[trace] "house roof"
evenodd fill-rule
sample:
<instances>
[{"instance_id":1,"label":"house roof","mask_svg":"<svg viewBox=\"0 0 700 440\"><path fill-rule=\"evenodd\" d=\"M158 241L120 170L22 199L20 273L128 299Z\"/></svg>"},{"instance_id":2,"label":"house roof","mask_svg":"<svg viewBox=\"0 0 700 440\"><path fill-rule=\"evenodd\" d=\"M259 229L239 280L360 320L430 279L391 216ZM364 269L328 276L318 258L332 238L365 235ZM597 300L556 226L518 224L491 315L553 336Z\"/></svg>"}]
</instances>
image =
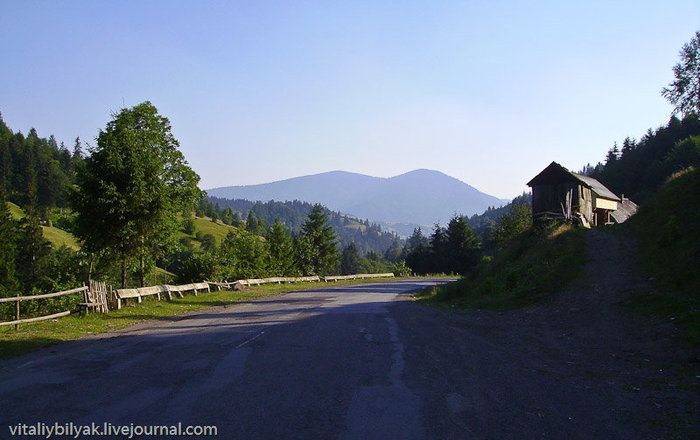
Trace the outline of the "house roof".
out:
<instances>
[{"instance_id":1,"label":"house roof","mask_svg":"<svg viewBox=\"0 0 700 440\"><path fill-rule=\"evenodd\" d=\"M622 223L637 212L638 207L635 203L628 199L623 197L622 202L618 205L618 209L610 214L611 216L616 223Z\"/></svg>"},{"instance_id":2,"label":"house roof","mask_svg":"<svg viewBox=\"0 0 700 440\"><path fill-rule=\"evenodd\" d=\"M620 198L598 181L593 178L575 173L570 171L556 162L552 162L549 166L528 182L527 185L531 187L537 185L549 185L569 181L575 181L589 188L599 197L613 200L620 201Z\"/></svg>"},{"instance_id":3,"label":"house roof","mask_svg":"<svg viewBox=\"0 0 700 440\"><path fill-rule=\"evenodd\" d=\"M596 179L586 176L575 173L570 173L574 176L580 181L590 188L598 196L604 198L608 198L614 200L620 201L620 198L598 181Z\"/></svg>"}]
</instances>

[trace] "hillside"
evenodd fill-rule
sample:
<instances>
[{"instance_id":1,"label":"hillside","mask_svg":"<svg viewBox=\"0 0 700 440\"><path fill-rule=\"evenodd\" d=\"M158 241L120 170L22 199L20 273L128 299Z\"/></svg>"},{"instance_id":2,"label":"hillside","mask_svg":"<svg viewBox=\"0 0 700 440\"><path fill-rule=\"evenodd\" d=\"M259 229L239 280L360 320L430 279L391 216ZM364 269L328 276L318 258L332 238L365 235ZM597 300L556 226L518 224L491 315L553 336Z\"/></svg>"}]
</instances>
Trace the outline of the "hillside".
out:
<instances>
[{"instance_id":1,"label":"hillside","mask_svg":"<svg viewBox=\"0 0 700 440\"><path fill-rule=\"evenodd\" d=\"M46 226L42 225L43 236L50 241L53 246L57 248L64 245L74 250L78 250L80 247L76 238L71 233L53 226ZM18 220L25 217L24 211L18 206L13 203L9 202L8 203L11 215L13 219Z\"/></svg>"},{"instance_id":2,"label":"hillside","mask_svg":"<svg viewBox=\"0 0 700 440\"><path fill-rule=\"evenodd\" d=\"M700 340L700 322L698 315L700 308L700 274L697 270L697 264L700 257L700 222L697 211L700 201L700 169L689 168L672 176L626 225L638 237L640 244L639 261L645 276L653 280L659 292L647 291L634 297L635 305L644 311L659 315L676 322L687 329L696 343Z\"/></svg>"},{"instance_id":3,"label":"hillside","mask_svg":"<svg viewBox=\"0 0 700 440\"><path fill-rule=\"evenodd\" d=\"M393 223L411 223L430 226L436 222L445 222L455 213L469 215L480 213L490 207L503 205L504 201L479 191L467 184L437 171L421 169L390 178L381 178L340 171L336 171L284 180L260 185L234 186L206 190L209 196L232 199L246 199L256 201L267 201L271 200L284 201L298 200L322 204L332 210L337 211L378 222Z\"/></svg>"},{"instance_id":4,"label":"hillside","mask_svg":"<svg viewBox=\"0 0 700 440\"><path fill-rule=\"evenodd\" d=\"M233 200L214 197L209 197L209 201L222 209L230 208L242 218L247 218L251 211L259 219L269 226L278 218L292 235L300 233L302 225L306 222L313 205L307 202L295 201L284 201L252 202L248 200L238 199ZM353 242L361 256L372 252L382 255L391 247L401 240L396 234L382 230L382 226L326 209L329 225L335 230L341 250Z\"/></svg>"}]
</instances>

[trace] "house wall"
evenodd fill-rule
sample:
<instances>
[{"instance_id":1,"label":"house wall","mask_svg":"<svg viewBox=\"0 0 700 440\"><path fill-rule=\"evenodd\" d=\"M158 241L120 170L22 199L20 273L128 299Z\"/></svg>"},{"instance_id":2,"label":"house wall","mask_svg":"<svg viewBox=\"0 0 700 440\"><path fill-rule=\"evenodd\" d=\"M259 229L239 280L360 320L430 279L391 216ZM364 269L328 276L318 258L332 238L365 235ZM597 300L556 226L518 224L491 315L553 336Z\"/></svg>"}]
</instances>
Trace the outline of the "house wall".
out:
<instances>
[{"instance_id":1,"label":"house wall","mask_svg":"<svg viewBox=\"0 0 700 440\"><path fill-rule=\"evenodd\" d=\"M566 193L572 192L572 214L579 212L591 223L593 220L593 195L590 188L571 182L564 182L564 183L545 185L536 185L532 187L533 197L533 215L536 216L540 213L551 212L562 213L562 205L566 206Z\"/></svg>"},{"instance_id":2,"label":"house wall","mask_svg":"<svg viewBox=\"0 0 700 440\"><path fill-rule=\"evenodd\" d=\"M562 211L561 205L565 204L566 198L567 191L573 191L574 197L572 201L572 205L576 205L576 198L577 192L574 184L568 183L559 183L561 184L545 185L536 185L532 187L533 197L533 214L548 212L554 212L561 213Z\"/></svg>"},{"instance_id":3,"label":"house wall","mask_svg":"<svg viewBox=\"0 0 700 440\"><path fill-rule=\"evenodd\" d=\"M584 216L589 223L591 223L594 221L593 216L593 195L591 189L586 187L582 185L578 185L579 199L579 205L577 210Z\"/></svg>"},{"instance_id":4,"label":"house wall","mask_svg":"<svg viewBox=\"0 0 700 440\"><path fill-rule=\"evenodd\" d=\"M618 202L616 201L596 197L595 202L595 206L594 204L595 209L602 209L614 211L618 209Z\"/></svg>"}]
</instances>

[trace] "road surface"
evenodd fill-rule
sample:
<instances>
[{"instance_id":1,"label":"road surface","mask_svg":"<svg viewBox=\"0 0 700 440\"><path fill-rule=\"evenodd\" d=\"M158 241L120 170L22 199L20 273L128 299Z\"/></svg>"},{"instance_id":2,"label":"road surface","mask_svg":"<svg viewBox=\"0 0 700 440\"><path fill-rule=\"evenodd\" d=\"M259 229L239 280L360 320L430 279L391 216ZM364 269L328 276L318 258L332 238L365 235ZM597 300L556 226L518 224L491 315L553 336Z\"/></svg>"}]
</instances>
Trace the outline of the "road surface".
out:
<instances>
[{"instance_id":1,"label":"road surface","mask_svg":"<svg viewBox=\"0 0 700 440\"><path fill-rule=\"evenodd\" d=\"M187 316L150 321L124 330L55 346L21 357L0 362L0 438L10 438L11 430L22 426L63 424L110 426L216 426L218 436L202 438L241 439L614 438L640 438L637 421L624 411L634 412L633 399L622 399L597 377L571 377L520 350L502 347L488 330L464 323L459 317L411 302L409 291L445 280L399 280L387 283L329 287L311 291L289 293L231 306L213 308Z\"/></svg>"}]
</instances>

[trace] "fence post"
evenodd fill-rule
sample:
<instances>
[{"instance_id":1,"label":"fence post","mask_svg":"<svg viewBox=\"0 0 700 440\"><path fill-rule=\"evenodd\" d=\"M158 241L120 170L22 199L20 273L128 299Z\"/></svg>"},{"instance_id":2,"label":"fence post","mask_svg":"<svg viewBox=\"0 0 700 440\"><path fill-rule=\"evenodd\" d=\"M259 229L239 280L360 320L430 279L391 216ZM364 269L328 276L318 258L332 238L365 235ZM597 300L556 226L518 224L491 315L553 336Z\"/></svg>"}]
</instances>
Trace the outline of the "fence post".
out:
<instances>
[{"instance_id":1,"label":"fence post","mask_svg":"<svg viewBox=\"0 0 700 440\"><path fill-rule=\"evenodd\" d=\"M19 298L16 302L16 320L19 321L20 319L20 302ZM15 324L15 330L18 330L19 326L19 323Z\"/></svg>"}]
</instances>

